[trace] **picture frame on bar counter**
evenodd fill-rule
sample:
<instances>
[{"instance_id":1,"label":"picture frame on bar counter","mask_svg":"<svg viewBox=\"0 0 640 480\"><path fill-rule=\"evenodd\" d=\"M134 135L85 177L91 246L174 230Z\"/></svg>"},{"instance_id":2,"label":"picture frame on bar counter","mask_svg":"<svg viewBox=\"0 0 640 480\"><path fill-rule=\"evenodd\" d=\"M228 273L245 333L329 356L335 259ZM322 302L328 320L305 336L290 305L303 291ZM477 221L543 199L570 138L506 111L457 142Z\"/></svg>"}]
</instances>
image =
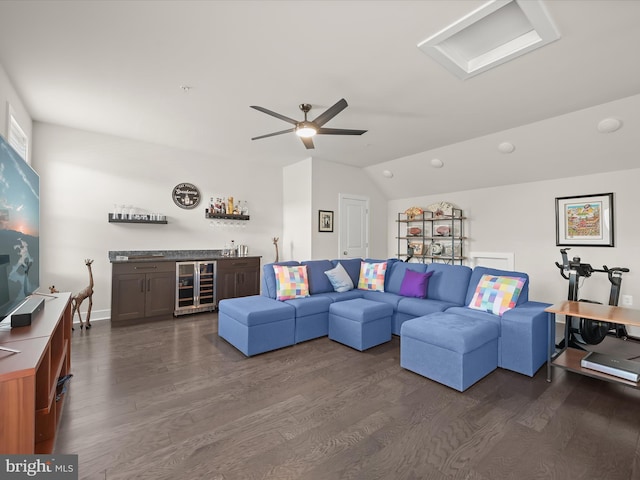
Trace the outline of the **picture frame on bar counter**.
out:
<instances>
[{"instance_id":1,"label":"picture frame on bar counter","mask_svg":"<svg viewBox=\"0 0 640 480\"><path fill-rule=\"evenodd\" d=\"M556 246L593 246L614 247L614 208L613 193L596 194L562 197L556 197Z\"/></svg>"}]
</instances>

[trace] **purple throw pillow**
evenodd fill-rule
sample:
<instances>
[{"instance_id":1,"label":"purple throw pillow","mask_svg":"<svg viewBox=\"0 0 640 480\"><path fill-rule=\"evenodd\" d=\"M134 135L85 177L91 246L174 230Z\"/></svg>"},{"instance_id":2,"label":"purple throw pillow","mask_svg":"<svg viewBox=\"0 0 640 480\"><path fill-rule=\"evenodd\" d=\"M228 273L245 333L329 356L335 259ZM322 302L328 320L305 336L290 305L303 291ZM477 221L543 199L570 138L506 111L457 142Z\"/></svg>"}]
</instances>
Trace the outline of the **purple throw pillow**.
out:
<instances>
[{"instance_id":1,"label":"purple throw pillow","mask_svg":"<svg viewBox=\"0 0 640 480\"><path fill-rule=\"evenodd\" d=\"M429 278L433 275L433 271L422 273L407 269L400 288L399 293L401 296L423 298L427 297L428 282Z\"/></svg>"}]
</instances>

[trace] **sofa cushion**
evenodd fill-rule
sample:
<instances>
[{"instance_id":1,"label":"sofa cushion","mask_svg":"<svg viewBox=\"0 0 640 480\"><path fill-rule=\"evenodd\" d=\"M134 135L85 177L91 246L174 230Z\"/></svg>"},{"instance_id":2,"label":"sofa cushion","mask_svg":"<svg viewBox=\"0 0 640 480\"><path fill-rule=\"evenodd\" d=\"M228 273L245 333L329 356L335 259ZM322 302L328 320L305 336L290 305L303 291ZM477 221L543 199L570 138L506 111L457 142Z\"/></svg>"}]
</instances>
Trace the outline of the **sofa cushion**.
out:
<instances>
[{"instance_id":1,"label":"sofa cushion","mask_svg":"<svg viewBox=\"0 0 640 480\"><path fill-rule=\"evenodd\" d=\"M219 302L219 313L225 315L248 327L277 322L284 320L294 320L295 316L295 309L284 302L279 302L273 299L267 298L261 295L255 295L253 296L241 297L230 299L224 299Z\"/></svg>"},{"instance_id":2,"label":"sofa cushion","mask_svg":"<svg viewBox=\"0 0 640 480\"><path fill-rule=\"evenodd\" d=\"M285 302L285 303L292 306L296 309L296 318L313 315L320 313L328 313L329 307L333 302L330 298L321 294L310 296L311 297L290 299Z\"/></svg>"},{"instance_id":3,"label":"sofa cushion","mask_svg":"<svg viewBox=\"0 0 640 480\"><path fill-rule=\"evenodd\" d=\"M323 296L329 298L334 302L350 300L356 298L364 298L364 291L354 289L349 291L343 292L330 292L326 293L318 294L318 296Z\"/></svg>"},{"instance_id":4,"label":"sofa cushion","mask_svg":"<svg viewBox=\"0 0 640 480\"><path fill-rule=\"evenodd\" d=\"M439 300L457 305L464 305L469 303L465 301L465 296L468 288L471 271L469 267L461 265L452 265L440 263L430 263L427 268L427 272L433 272L433 276L429 280L427 295L428 299Z\"/></svg>"},{"instance_id":5,"label":"sofa cushion","mask_svg":"<svg viewBox=\"0 0 640 480\"><path fill-rule=\"evenodd\" d=\"M324 273L328 278L332 286L334 291L339 292L345 292L354 289L354 284L351 278L347 272L344 268L340 262L335 267L331 269L324 272Z\"/></svg>"},{"instance_id":6,"label":"sofa cushion","mask_svg":"<svg viewBox=\"0 0 640 480\"><path fill-rule=\"evenodd\" d=\"M404 278L400 290L399 295L409 297L426 298L429 278L433 275L433 272L428 272L422 273L411 270L406 270Z\"/></svg>"},{"instance_id":7,"label":"sofa cushion","mask_svg":"<svg viewBox=\"0 0 640 480\"><path fill-rule=\"evenodd\" d=\"M446 309L446 313L454 313L461 316L487 320L497 324L501 330L502 324L501 317L488 312L476 310L472 309L467 306L459 306Z\"/></svg>"},{"instance_id":8,"label":"sofa cushion","mask_svg":"<svg viewBox=\"0 0 640 480\"><path fill-rule=\"evenodd\" d=\"M296 298L309 297L309 291L307 273L307 267L304 265L292 266L274 265L273 268L275 273L276 283L276 300L286 300Z\"/></svg>"},{"instance_id":9,"label":"sofa cushion","mask_svg":"<svg viewBox=\"0 0 640 480\"><path fill-rule=\"evenodd\" d=\"M311 260L301 262L301 264L307 266L307 274L309 285L309 293L312 295L320 293L324 293L334 291L334 288L324 272L334 267L330 260Z\"/></svg>"},{"instance_id":10,"label":"sofa cushion","mask_svg":"<svg viewBox=\"0 0 640 480\"><path fill-rule=\"evenodd\" d=\"M476 290L468 308L489 312L500 316L506 311L514 308L519 297L523 286L526 280L520 277L483 275L477 285Z\"/></svg>"},{"instance_id":11,"label":"sofa cushion","mask_svg":"<svg viewBox=\"0 0 640 480\"><path fill-rule=\"evenodd\" d=\"M483 275L518 277L525 279L525 282L522 288L516 304L519 305L528 301L529 278L527 274L523 272L509 271L479 266L478 266L473 269L469 282L465 300L463 304L466 305L470 305L472 299L475 293L478 284Z\"/></svg>"},{"instance_id":12,"label":"sofa cushion","mask_svg":"<svg viewBox=\"0 0 640 480\"><path fill-rule=\"evenodd\" d=\"M401 329L401 338L409 337L449 350L464 354L472 351L499 337L499 328L495 323L469 317L464 317L448 312L439 312L404 322Z\"/></svg>"},{"instance_id":13,"label":"sofa cushion","mask_svg":"<svg viewBox=\"0 0 640 480\"><path fill-rule=\"evenodd\" d=\"M262 288L262 295L270 298L275 299L277 290L276 285L275 273L273 267L274 265L278 265L291 266L300 265L300 263L296 261L284 261L286 262L271 263L263 265Z\"/></svg>"},{"instance_id":14,"label":"sofa cushion","mask_svg":"<svg viewBox=\"0 0 640 480\"><path fill-rule=\"evenodd\" d=\"M397 294L400 294L400 290L407 271L410 270L416 272L423 273L427 271L427 265L420 263L395 262L391 264L388 263L386 275L385 287L385 291Z\"/></svg>"},{"instance_id":15,"label":"sofa cushion","mask_svg":"<svg viewBox=\"0 0 640 480\"><path fill-rule=\"evenodd\" d=\"M428 299L428 300L411 297L400 297L396 310L399 313L410 315L412 317L418 317L430 314L431 313L440 311L444 311L455 305L454 304L438 300Z\"/></svg>"},{"instance_id":16,"label":"sofa cushion","mask_svg":"<svg viewBox=\"0 0 640 480\"><path fill-rule=\"evenodd\" d=\"M404 298L396 294L385 292L376 291L368 290L359 290L363 294L362 298L373 301L381 303L385 303L391 305L395 310L400 300Z\"/></svg>"},{"instance_id":17,"label":"sofa cushion","mask_svg":"<svg viewBox=\"0 0 640 480\"><path fill-rule=\"evenodd\" d=\"M387 264L386 262L374 263L366 262L362 261L361 264L360 274L358 284L358 289L364 290L384 292L384 287Z\"/></svg>"}]
</instances>

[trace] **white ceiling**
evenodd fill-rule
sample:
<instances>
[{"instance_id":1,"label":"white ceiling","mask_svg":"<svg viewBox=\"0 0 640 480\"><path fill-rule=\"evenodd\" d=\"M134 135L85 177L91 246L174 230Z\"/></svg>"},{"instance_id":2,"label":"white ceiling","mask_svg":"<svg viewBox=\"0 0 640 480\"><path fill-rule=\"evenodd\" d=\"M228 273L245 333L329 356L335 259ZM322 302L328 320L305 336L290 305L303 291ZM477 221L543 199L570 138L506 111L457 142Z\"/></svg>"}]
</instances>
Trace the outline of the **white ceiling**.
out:
<instances>
[{"instance_id":1,"label":"white ceiling","mask_svg":"<svg viewBox=\"0 0 640 480\"><path fill-rule=\"evenodd\" d=\"M545 4L560 33L560 40L466 81L455 77L418 49L417 44L486 2L474 0L381 1L113 1L0 0L0 61L35 121L42 121L207 153L222 161L253 160L278 167L311 157L365 168L391 199L569 175L637 167L640 122L640 64L636 57L640 41L640 0L548 0ZM292 118L303 118L297 104L312 103L311 119L344 96L350 106L324 126L369 130L363 136L318 136L315 150L306 150L294 133L253 141L249 138L291 127L286 123L248 107L256 104ZM598 134L594 126L606 115L623 119L624 128L613 134ZM495 149L502 140L516 143L516 152L506 156ZM437 171L428 165L435 156L446 164ZM385 168L394 172L393 180L380 174ZM552 148L555 161L544 162ZM590 146L590 155L584 155L585 144ZM186 94L179 86L193 87Z\"/></svg>"}]
</instances>

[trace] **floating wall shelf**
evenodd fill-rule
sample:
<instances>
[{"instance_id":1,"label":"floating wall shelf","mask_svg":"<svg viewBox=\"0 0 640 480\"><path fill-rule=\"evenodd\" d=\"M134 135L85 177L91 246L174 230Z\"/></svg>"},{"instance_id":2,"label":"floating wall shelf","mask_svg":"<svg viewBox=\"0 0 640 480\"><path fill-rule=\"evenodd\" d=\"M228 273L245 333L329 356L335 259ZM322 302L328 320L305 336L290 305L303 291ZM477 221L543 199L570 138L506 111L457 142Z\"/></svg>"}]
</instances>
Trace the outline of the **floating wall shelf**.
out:
<instances>
[{"instance_id":1,"label":"floating wall shelf","mask_svg":"<svg viewBox=\"0 0 640 480\"><path fill-rule=\"evenodd\" d=\"M250 216L248 215L230 214L219 214L205 213L205 218L210 219L234 220L242 220L246 221L250 220Z\"/></svg>"},{"instance_id":2,"label":"floating wall shelf","mask_svg":"<svg viewBox=\"0 0 640 480\"><path fill-rule=\"evenodd\" d=\"M168 224L167 220L151 220L143 218L133 219L126 219L114 218L114 215L110 213L108 216L109 223L117 223L140 224Z\"/></svg>"}]
</instances>

